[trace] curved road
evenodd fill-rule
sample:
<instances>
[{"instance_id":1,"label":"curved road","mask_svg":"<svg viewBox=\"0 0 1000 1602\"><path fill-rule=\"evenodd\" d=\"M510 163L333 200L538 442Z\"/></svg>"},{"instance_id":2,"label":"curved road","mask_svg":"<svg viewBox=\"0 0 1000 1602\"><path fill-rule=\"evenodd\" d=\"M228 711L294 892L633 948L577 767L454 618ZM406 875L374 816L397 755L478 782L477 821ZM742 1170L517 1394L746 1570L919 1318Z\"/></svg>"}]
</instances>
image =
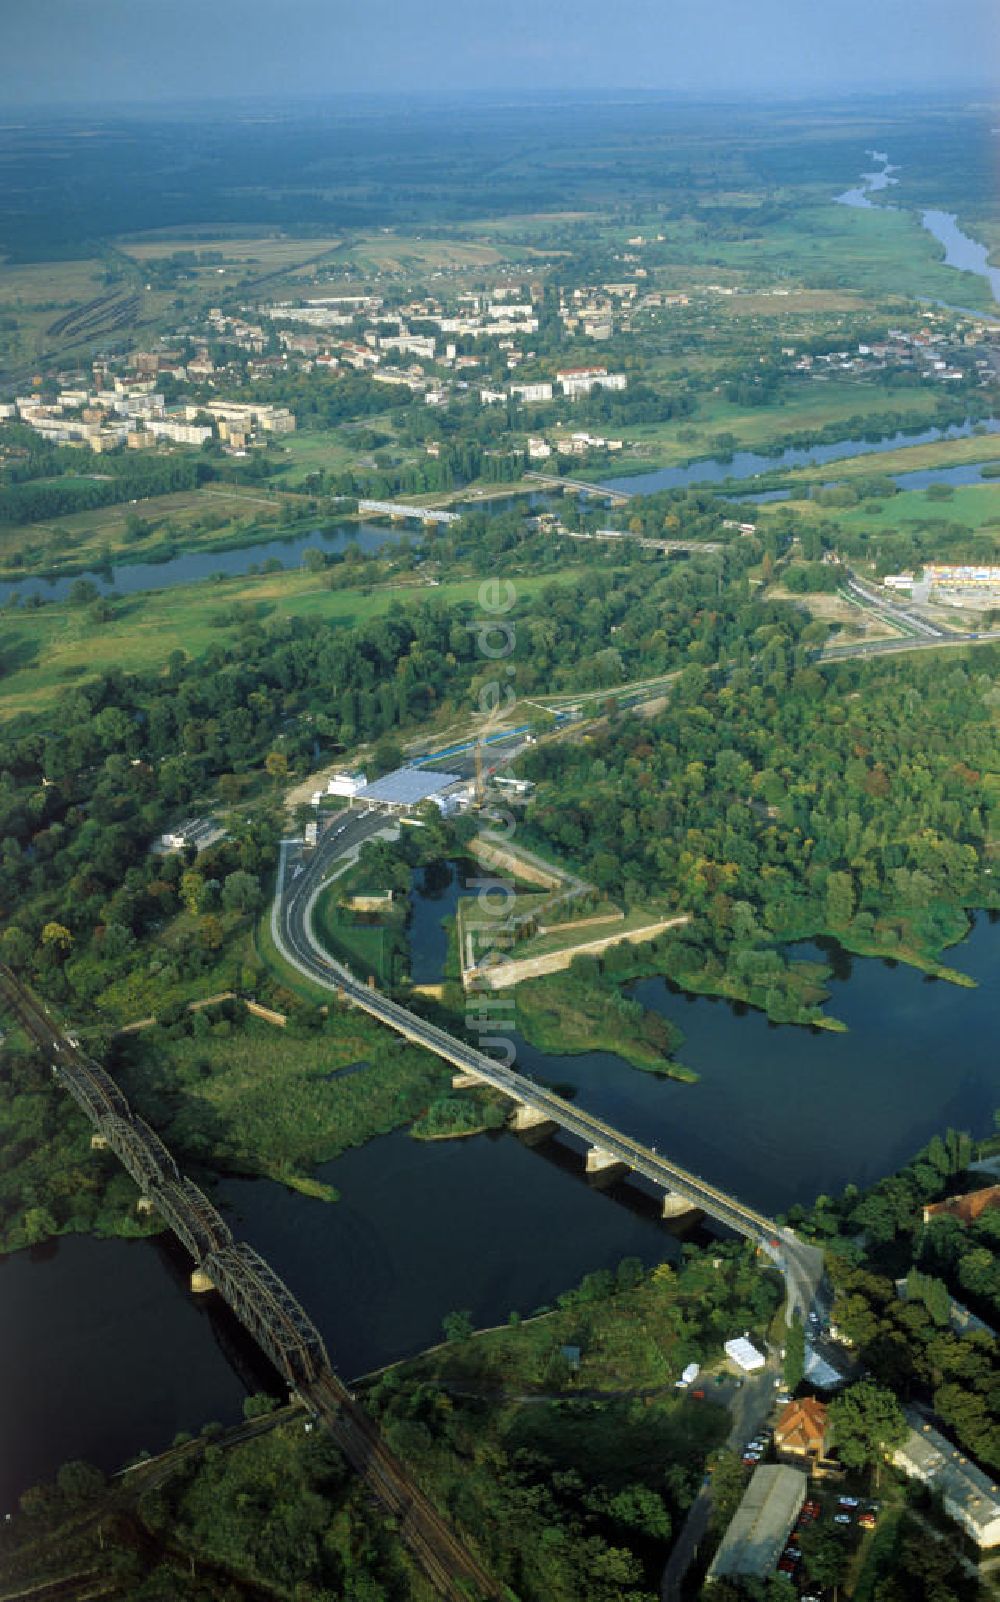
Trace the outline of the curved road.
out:
<instances>
[{"instance_id":1,"label":"curved road","mask_svg":"<svg viewBox=\"0 0 1000 1602\"><path fill-rule=\"evenodd\" d=\"M785 1277L788 1296L787 1315L790 1321L797 1307L804 1317L812 1307L822 1275L822 1253L798 1239L793 1232L605 1122L406 1009L361 980L346 966L329 958L312 932L312 913L317 897L336 869L337 861L386 828L386 818L378 813L348 814L330 828L307 858L299 841L283 841L271 923L272 937L284 960L313 982L363 1009L391 1029L493 1087L670 1193L674 1193L729 1228L755 1242L770 1257Z\"/></svg>"}]
</instances>

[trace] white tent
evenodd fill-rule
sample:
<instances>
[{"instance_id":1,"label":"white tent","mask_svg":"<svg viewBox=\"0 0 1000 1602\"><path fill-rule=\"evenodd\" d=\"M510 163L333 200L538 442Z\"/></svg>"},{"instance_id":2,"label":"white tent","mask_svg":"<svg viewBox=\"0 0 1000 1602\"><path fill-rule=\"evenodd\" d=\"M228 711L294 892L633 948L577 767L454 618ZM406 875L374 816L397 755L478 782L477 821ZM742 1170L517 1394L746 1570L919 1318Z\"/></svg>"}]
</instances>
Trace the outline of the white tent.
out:
<instances>
[{"instance_id":1,"label":"white tent","mask_svg":"<svg viewBox=\"0 0 1000 1602\"><path fill-rule=\"evenodd\" d=\"M766 1363L765 1356L755 1348L751 1342L744 1336L740 1336L725 1343L724 1349L727 1355L739 1368L748 1373L756 1371L764 1367Z\"/></svg>"}]
</instances>

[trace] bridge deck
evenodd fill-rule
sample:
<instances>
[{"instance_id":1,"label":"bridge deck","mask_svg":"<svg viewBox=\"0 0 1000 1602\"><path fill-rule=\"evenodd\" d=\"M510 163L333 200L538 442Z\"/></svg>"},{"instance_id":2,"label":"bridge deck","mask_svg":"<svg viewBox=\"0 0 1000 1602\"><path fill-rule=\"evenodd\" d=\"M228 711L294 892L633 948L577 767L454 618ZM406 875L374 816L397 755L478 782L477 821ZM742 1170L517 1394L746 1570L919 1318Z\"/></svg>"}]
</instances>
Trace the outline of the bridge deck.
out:
<instances>
[{"instance_id":1,"label":"bridge deck","mask_svg":"<svg viewBox=\"0 0 1000 1602\"><path fill-rule=\"evenodd\" d=\"M408 1039L430 1050L465 1073L469 1073L572 1134L610 1154L663 1189L679 1195L726 1226L758 1242L772 1242L779 1234L779 1226L771 1219L545 1087L432 1024L357 979L349 969L312 950L307 953L292 949L283 920L286 906L285 883L288 844L284 842L272 920L272 933L277 947L291 964ZM299 922L307 929L311 907L321 887L316 881L316 870L322 859L314 858L309 871L289 884L288 904L297 908Z\"/></svg>"}]
</instances>

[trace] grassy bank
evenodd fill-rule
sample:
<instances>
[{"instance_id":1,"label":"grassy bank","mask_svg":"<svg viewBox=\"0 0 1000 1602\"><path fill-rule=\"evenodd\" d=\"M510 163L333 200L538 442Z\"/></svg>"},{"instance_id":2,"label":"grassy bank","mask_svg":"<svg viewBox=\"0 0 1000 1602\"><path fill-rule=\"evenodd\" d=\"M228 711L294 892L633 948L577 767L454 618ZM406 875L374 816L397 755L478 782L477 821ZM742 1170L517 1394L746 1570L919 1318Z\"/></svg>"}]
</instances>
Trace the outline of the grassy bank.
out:
<instances>
[{"instance_id":1,"label":"grassy bank","mask_svg":"<svg viewBox=\"0 0 1000 1602\"><path fill-rule=\"evenodd\" d=\"M602 979L593 960L579 957L568 971L521 983L514 989L516 1025L530 1043L554 1056L604 1050L622 1056L636 1067L688 1082L697 1081L698 1074L673 1059L683 1039L679 1029L622 994L614 983Z\"/></svg>"},{"instance_id":2,"label":"grassy bank","mask_svg":"<svg viewBox=\"0 0 1000 1602\"><path fill-rule=\"evenodd\" d=\"M394 603L409 608L433 599L436 605L475 603L482 581L478 578L448 582L433 587L387 584L374 589L329 590L320 576L296 571L241 577L140 594L113 604L113 616L96 630L87 609L59 602L35 610L19 609L4 612L3 656L7 669L0 692L0 717L38 709L56 700L67 687L107 671L154 671L165 665L172 650L197 658L211 649L232 646L246 624L301 617L345 630L385 614ZM519 578L519 593L527 595L548 584L572 581L581 570L571 567L555 575Z\"/></svg>"},{"instance_id":3,"label":"grassy bank","mask_svg":"<svg viewBox=\"0 0 1000 1602\"><path fill-rule=\"evenodd\" d=\"M635 1259L589 1275L545 1316L466 1339L464 1315L449 1323L457 1338L416 1360L385 1370L364 1387L366 1404L378 1417L384 1438L491 1574L525 1602L648 1602L670 1544L730 1423L726 1407L680 1395L671 1380L692 1355L713 1356L730 1327L763 1328L780 1292L740 1248L718 1247L675 1270L663 1264L647 1275ZM155 1570L156 1594L221 1602L222 1596L396 1596L432 1602L433 1591L405 1554L391 1521L372 1509L370 1493L323 1433L287 1407L271 1419L266 1398L248 1402L249 1426L223 1433L216 1425L107 1483L99 1472L78 1464L28 1494L7 1529L0 1557L0 1584L19 1595L44 1582L89 1587L92 1576L109 1579L115 1597L138 1596ZM580 1351L576 1370L561 1349L567 1343Z\"/></svg>"}]
</instances>

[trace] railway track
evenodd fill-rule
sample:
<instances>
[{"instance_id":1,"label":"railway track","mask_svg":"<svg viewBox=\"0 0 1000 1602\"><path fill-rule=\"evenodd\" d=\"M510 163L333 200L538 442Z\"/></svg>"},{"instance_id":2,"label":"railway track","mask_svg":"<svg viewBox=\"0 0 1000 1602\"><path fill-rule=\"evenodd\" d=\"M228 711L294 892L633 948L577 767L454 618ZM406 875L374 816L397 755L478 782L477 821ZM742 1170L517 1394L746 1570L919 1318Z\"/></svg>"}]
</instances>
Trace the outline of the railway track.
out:
<instances>
[{"instance_id":1,"label":"railway track","mask_svg":"<svg viewBox=\"0 0 1000 1602\"><path fill-rule=\"evenodd\" d=\"M310 1406L383 1508L397 1523L398 1533L433 1586L447 1602L509 1602L510 1593L490 1578L382 1438L377 1425L333 1372L321 1338L295 1298L265 1260L246 1243L236 1241L209 1201L180 1171L172 1155L144 1121L134 1116L124 1094L105 1071L87 1058L75 1040L57 1027L36 997L7 969L0 965L0 998L51 1063L56 1075L115 1151L142 1191L162 1205L160 1211L242 1323L295 1392ZM48 1602L42 1591L36 1602Z\"/></svg>"},{"instance_id":2,"label":"railway track","mask_svg":"<svg viewBox=\"0 0 1000 1602\"><path fill-rule=\"evenodd\" d=\"M451 1602L468 1602L474 1597L486 1602L508 1602L511 1593L492 1579L458 1539L447 1522L411 1478L382 1437L377 1426L335 1375L331 1374L301 1391L355 1470L363 1476L384 1508L396 1519L401 1536L441 1595Z\"/></svg>"}]
</instances>

